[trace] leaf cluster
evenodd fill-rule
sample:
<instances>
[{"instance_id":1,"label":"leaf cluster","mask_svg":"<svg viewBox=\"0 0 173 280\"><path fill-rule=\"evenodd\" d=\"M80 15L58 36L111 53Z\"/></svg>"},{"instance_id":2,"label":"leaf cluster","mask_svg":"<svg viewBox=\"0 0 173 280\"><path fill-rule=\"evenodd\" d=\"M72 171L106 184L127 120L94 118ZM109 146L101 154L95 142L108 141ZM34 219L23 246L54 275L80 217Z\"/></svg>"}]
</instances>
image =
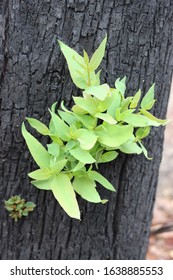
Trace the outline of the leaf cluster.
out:
<instances>
[{"instance_id":1,"label":"leaf cluster","mask_svg":"<svg viewBox=\"0 0 173 280\"><path fill-rule=\"evenodd\" d=\"M76 193L89 202L98 203L105 203L107 200L100 197L96 187L96 182L100 183L103 187L111 191L116 191L110 182L97 171L99 163L109 162L115 159L120 152L128 154L139 154L143 153L148 158L147 151L142 142L143 139L149 135L151 126L158 126L166 124L166 120L161 120L152 115L149 111L153 106L155 102L154 95L154 83L142 99L140 89L134 96L125 97L126 85L126 78L116 80L114 87L110 87L107 83L100 84L100 71L96 72L104 56L106 46L107 36L99 46L90 59L85 50L82 56L59 40L60 48L66 59L72 80L76 86L82 90L82 97L73 97L74 104L70 111L61 102L61 109L56 110L56 103L53 104L50 110L50 122L48 127L41 122L33 118L27 118L28 123L41 134L49 137L51 141L46 148L32 135L28 132L23 122L22 133L30 152L39 168L27 175L33 179L31 183L38 188L44 190L51 190L61 206L70 217L80 219L80 213L78 203L76 197Z\"/></svg>"},{"instance_id":2,"label":"leaf cluster","mask_svg":"<svg viewBox=\"0 0 173 280\"><path fill-rule=\"evenodd\" d=\"M33 211L36 206L33 202L28 201L27 203L26 200L21 198L20 196L13 196L8 199L9 200L4 201L5 209L10 212L9 216L15 220L16 223L22 216L28 216L29 212Z\"/></svg>"}]
</instances>

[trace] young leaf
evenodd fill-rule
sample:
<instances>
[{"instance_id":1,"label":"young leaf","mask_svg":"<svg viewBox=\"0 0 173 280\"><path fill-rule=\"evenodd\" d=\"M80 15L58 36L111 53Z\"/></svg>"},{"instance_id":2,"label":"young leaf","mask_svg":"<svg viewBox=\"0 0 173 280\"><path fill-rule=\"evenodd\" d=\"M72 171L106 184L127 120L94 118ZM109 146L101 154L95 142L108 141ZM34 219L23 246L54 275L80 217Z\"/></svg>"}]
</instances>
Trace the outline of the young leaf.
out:
<instances>
[{"instance_id":1,"label":"young leaf","mask_svg":"<svg viewBox=\"0 0 173 280\"><path fill-rule=\"evenodd\" d=\"M136 108L140 99L141 95L141 90L139 89L138 91L134 96L131 101L130 105L130 109Z\"/></svg>"},{"instance_id":2,"label":"young leaf","mask_svg":"<svg viewBox=\"0 0 173 280\"><path fill-rule=\"evenodd\" d=\"M131 141L127 141L127 143L122 144L119 148L120 151L127 154L141 154L142 152L142 150L135 142Z\"/></svg>"},{"instance_id":3,"label":"young leaf","mask_svg":"<svg viewBox=\"0 0 173 280\"><path fill-rule=\"evenodd\" d=\"M147 117L148 121L148 125L157 126L161 125L164 126L167 122L168 124L168 120L164 120L160 119L157 118L147 111L140 109L140 111L143 115Z\"/></svg>"},{"instance_id":4,"label":"young leaf","mask_svg":"<svg viewBox=\"0 0 173 280\"><path fill-rule=\"evenodd\" d=\"M107 36L106 36L98 48L94 53L91 58L90 63L90 67L92 70L96 70L99 66L104 56L105 52L106 45L107 41Z\"/></svg>"},{"instance_id":5,"label":"young leaf","mask_svg":"<svg viewBox=\"0 0 173 280\"><path fill-rule=\"evenodd\" d=\"M74 114L72 112L68 113L70 112L64 112L60 110L58 110L58 113L62 119L63 120L69 125L70 125L76 122L76 118Z\"/></svg>"},{"instance_id":6,"label":"young leaf","mask_svg":"<svg viewBox=\"0 0 173 280\"><path fill-rule=\"evenodd\" d=\"M77 135L77 140L79 141L80 145L81 148L85 150L89 150L94 146L96 142L98 137L95 135L94 131L92 131L84 129L79 129L77 133L78 137Z\"/></svg>"},{"instance_id":7,"label":"young leaf","mask_svg":"<svg viewBox=\"0 0 173 280\"><path fill-rule=\"evenodd\" d=\"M32 184L39 189L44 190L51 190L51 185L52 177L48 178L50 179L43 180L39 180L31 181Z\"/></svg>"},{"instance_id":8,"label":"young leaf","mask_svg":"<svg viewBox=\"0 0 173 280\"><path fill-rule=\"evenodd\" d=\"M79 107L87 112L91 115L95 115L97 112L97 106L96 102L93 101L95 101L94 98L86 99L85 99L81 97L73 97L75 104Z\"/></svg>"},{"instance_id":9,"label":"young leaf","mask_svg":"<svg viewBox=\"0 0 173 280\"><path fill-rule=\"evenodd\" d=\"M112 116L107 113L98 113L94 116L96 117L103 120L104 121L110 124L116 124L117 122Z\"/></svg>"},{"instance_id":10,"label":"young leaf","mask_svg":"<svg viewBox=\"0 0 173 280\"><path fill-rule=\"evenodd\" d=\"M125 85L126 80L126 77L124 77L121 81L119 77L115 82L115 88L119 90L118 91L122 94L123 97L126 89L126 83Z\"/></svg>"},{"instance_id":11,"label":"young leaf","mask_svg":"<svg viewBox=\"0 0 173 280\"><path fill-rule=\"evenodd\" d=\"M32 178L32 179L39 180L45 180L50 178L51 176L51 170L49 168L46 168L42 169L38 169L28 174L28 176Z\"/></svg>"},{"instance_id":12,"label":"young leaf","mask_svg":"<svg viewBox=\"0 0 173 280\"><path fill-rule=\"evenodd\" d=\"M93 117L89 115L84 115L74 114L75 116L84 126L90 130L94 128L96 124L96 118Z\"/></svg>"},{"instance_id":13,"label":"young leaf","mask_svg":"<svg viewBox=\"0 0 173 280\"><path fill-rule=\"evenodd\" d=\"M115 148L123 144L124 143L133 136L133 127L130 125L118 126L120 125L113 125L107 124L107 126L100 125L100 126L96 128L96 134L98 137L98 142L105 145L109 147Z\"/></svg>"},{"instance_id":14,"label":"young leaf","mask_svg":"<svg viewBox=\"0 0 173 280\"><path fill-rule=\"evenodd\" d=\"M33 128L37 130L40 134L45 135L49 135L49 130L46 125L45 125L41 122L36 119L32 118L26 118L26 119Z\"/></svg>"},{"instance_id":15,"label":"young leaf","mask_svg":"<svg viewBox=\"0 0 173 280\"><path fill-rule=\"evenodd\" d=\"M80 213L78 204L76 198L75 193L72 186L69 178L67 174L60 173L56 176L55 176L51 182L51 188L54 195L57 200L61 206L64 210L70 217L75 218L80 220Z\"/></svg>"},{"instance_id":16,"label":"young leaf","mask_svg":"<svg viewBox=\"0 0 173 280\"><path fill-rule=\"evenodd\" d=\"M140 140L139 142L138 142L141 147L142 150L145 156L148 160L152 160L152 158L148 157L148 152Z\"/></svg>"},{"instance_id":17,"label":"young leaf","mask_svg":"<svg viewBox=\"0 0 173 280\"><path fill-rule=\"evenodd\" d=\"M116 157L117 159L118 153L115 151L109 151L111 152L106 152L103 154L102 154L99 162L103 162L101 163L105 162L108 162L113 161Z\"/></svg>"},{"instance_id":18,"label":"young leaf","mask_svg":"<svg viewBox=\"0 0 173 280\"><path fill-rule=\"evenodd\" d=\"M134 127L145 127L149 125L148 122L147 118L144 116L136 114L132 114L132 113L128 116L123 117L120 119L127 123L132 125Z\"/></svg>"},{"instance_id":19,"label":"young leaf","mask_svg":"<svg viewBox=\"0 0 173 280\"><path fill-rule=\"evenodd\" d=\"M150 88L146 94L143 98L141 102L141 108L145 110L150 110L153 106L155 102L154 97L154 90L155 84L153 84Z\"/></svg>"},{"instance_id":20,"label":"young leaf","mask_svg":"<svg viewBox=\"0 0 173 280\"><path fill-rule=\"evenodd\" d=\"M94 96L100 100L102 101L105 100L105 99L109 93L110 91L110 89L108 85L106 84L101 84L103 85L96 86L92 86L87 88L84 92L84 93L89 94Z\"/></svg>"},{"instance_id":21,"label":"young leaf","mask_svg":"<svg viewBox=\"0 0 173 280\"><path fill-rule=\"evenodd\" d=\"M58 174L65 166L67 162L67 159L61 159L63 160L58 160L54 162L51 163L51 173L54 174Z\"/></svg>"},{"instance_id":22,"label":"young leaf","mask_svg":"<svg viewBox=\"0 0 173 280\"><path fill-rule=\"evenodd\" d=\"M94 163L95 161L95 160L90 154L88 151L81 149L83 148L77 147L73 149L72 149L69 151L71 155L72 155L78 160L82 163L87 164Z\"/></svg>"},{"instance_id":23,"label":"young leaf","mask_svg":"<svg viewBox=\"0 0 173 280\"><path fill-rule=\"evenodd\" d=\"M60 148L59 144L55 143L50 143L52 144L47 144L48 149L48 153L54 156L54 157L58 157L60 153Z\"/></svg>"},{"instance_id":24,"label":"young leaf","mask_svg":"<svg viewBox=\"0 0 173 280\"><path fill-rule=\"evenodd\" d=\"M52 119L57 135L58 136L64 141L68 141L70 137L69 130L70 130L67 124L63 123L65 122L59 118L58 115L52 112L50 112L52 117Z\"/></svg>"},{"instance_id":25,"label":"young leaf","mask_svg":"<svg viewBox=\"0 0 173 280\"><path fill-rule=\"evenodd\" d=\"M115 190L111 183L104 177L99 173L95 171L91 170L87 172L89 173L88 174L91 179L94 180L98 182L107 189L111 191L115 191Z\"/></svg>"},{"instance_id":26,"label":"young leaf","mask_svg":"<svg viewBox=\"0 0 173 280\"><path fill-rule=\"evenodd\" d=\"M101 200L100 196L95 187L96 185L94 181L92 179L85 175L86 176L79 177L75 177L73 182L72 184L75 191L84 199L90 202L97 203L101 202Z\"/></svg>"},{"instance_id":27,"label":"young leaf","mask_svg":"<svg viewBox=\"0 0 173 280\"><path fill-rule=\"evenodd\" d=\"M85 89L87 86L87 81L85 77L86 75L86 67L85 62L83 57L81 56L75 51L59 40L58 40L61 50L63 53L66 59L70 73L72 79L75 85L81 89Z\"/></svg>"},{"instance_id":28,"label":"young leaf","mask_svg":"<svg viewBox=\"0 0 173 280\"><path fill-rule=\"evenodd\" d=\"M29 133L26 129L24 123L22 125L22 134L25 139L26 143L31 154L33 158L39 167L42 168L49 167L50 163L50 156L46 149L40 144L38 140Z\"/></svg>"},{"instance_id":29,"label":"young leaf","mask_svg":"<svg viewBox=\"0 0 173 280\"><path fill-rule=\"evenodd\" d=\"M150 127L146 127L144 128L140 128L136 131L135 135L136 135L137 140L140 140L148 136L150 132L151 128Z\"/></svg>"}]
</instances>

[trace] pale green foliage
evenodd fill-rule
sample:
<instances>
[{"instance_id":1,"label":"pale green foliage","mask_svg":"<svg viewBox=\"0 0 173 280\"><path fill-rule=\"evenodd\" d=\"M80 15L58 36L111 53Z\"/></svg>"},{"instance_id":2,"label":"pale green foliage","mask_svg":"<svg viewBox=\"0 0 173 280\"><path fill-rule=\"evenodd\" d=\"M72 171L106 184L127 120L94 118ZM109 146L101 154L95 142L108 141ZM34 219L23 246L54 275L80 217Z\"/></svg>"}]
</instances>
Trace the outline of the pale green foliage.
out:
<instances>
[{"instance_id":1,"label":"pale green foliage","mask_svg":"<svg viewBox=\"0 0 173 280\"><path fill-rule=\"evenodd\" d=\"M62 101L61 110L56 110L56 103L53 104L50 111L51 119L48 127L39 121L32 118L27 118L28 123L41 134L50 137L51 143L47 145L47 149L42 146L26 129L24 123L22 126L22 133L33 158L40 168L28 174L33 179L32 184L38 188L44 190L51 190L59 203L69 216L73 218L80 219L80 212L75 193L76 193L89 202L98 203L105 203L107 200L101 198L96 187L96 182L100 183L103 187L111 191L115 191L111 183L98 172L93 169L98 167L99 163L109 162L115 159L120 152L128 154L139 154L143 153L149 159L147 151L141 140L148 136L151 126L156 126L165 125L167 121L158 119L147 111L155 104L154 93L154 83L151 87L141 101L141 93L140 89L134 96L125 97L126 85L126 76L122 79L118 78L115 82L115 88L111 88L108 84L100 84L100 72L94 73L99 66L104 56L107 38L105 38L90 59L85 50L82 56L59 40L60 47L67 61L71 77L76 86L83 90L83 97L73 97L74 105L71 110L67 110Z\"/></svg>"}]
</instances>

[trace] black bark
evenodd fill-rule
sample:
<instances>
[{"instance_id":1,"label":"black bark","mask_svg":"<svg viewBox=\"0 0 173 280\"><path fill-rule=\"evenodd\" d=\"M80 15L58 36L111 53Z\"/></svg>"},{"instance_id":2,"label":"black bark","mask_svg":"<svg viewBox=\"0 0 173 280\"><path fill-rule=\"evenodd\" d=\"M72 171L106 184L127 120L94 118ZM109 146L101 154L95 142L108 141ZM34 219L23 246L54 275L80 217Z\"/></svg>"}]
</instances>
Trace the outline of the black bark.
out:
<instances>
[{"instance_id":1,"label":"black bark","mask_svg":"<svg viewBox=\"0 0 173 280\"><path fill-rule=\"evenodd\" d=\"M147 247L159 166L161 158L164 128L154 128L145 143L153 160L149 162L143 155L126 156L122 155L115 161L100 168L101 172L116 186L117 192L113 194L99 188L103 197L108 198L110 202L105 205L95 205L79 199L82 216L81 222L69 218L60 207L50 192L39 191L30 184L27 173L35 167L21 135L21 124L26 116L40 119L47 122L49 117L48 108L53 102L58 101L58 106L63 98L67 106L71 106L71 96L80 94L72 83L65 61L56 42L57 37L80 52L84 47L90 55L101 41L107 31L108 39L106 54L102 65L103 69L102 74L103 80L113 86L115 78L127 76L128 86L128 93L134 93L139 87L145 92L154 81L156 85L156 96L157 102L152 112L158 117L165 118L170 88L173 59L172 49L173 43L173 0L145 0L140 1L122 0L75 0L0 0L0 41L1 51L0 55L1 117L1 138L0 147L1 153L0 216L0 259L141 259L145 258ZM8 212L4 209L3 200L19 193L25 198L36 203L37 207L33 213L16 223L8 217Z\"/></svg>"}]
</instances>

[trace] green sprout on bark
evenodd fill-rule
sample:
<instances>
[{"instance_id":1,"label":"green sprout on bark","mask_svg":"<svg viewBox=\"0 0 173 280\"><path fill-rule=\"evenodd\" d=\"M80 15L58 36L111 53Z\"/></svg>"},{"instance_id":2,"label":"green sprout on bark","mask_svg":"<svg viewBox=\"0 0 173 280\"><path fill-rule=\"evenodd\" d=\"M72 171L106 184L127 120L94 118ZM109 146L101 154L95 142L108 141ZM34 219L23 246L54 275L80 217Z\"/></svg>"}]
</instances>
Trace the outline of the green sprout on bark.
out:
<instances>
[{"instance_id":1,"label":"green sprout on bark","mask_svg":"<svg viewBox=\"0 0 173 280\"><path fill-rule=\"evenodd\" d=\"M29 212L32 212L36 206L33 202L30 201L26 202L26 200L22 198L21 197L16 195L9 198L8 200L4 201L5 209L10 212L9 216L16 221L17 223L18 219L22 218L22 216L28 216Z\"/></svg>"},{"instance_id":2,"label":"green sprout on bark","mask_svg":"<svg viewBox=\"0 0 173 280\"><path fill-rule=\"evenodd\" d=\"M24 123L22 125L22 133L31 154L33 158L40 168L28 174L32 179L31 183L39 189L52 191L54 196L67 214L73 218L80 219L80 212L76 194L88 201L94 203L104 203L108 201L104 198L101 198L97 190L96 182L110 191L115 191L115 189L109 181L98 172L99 163L104 163L112 161L117 158L120 152L127 154L144 154L146 158L150 159L142 140L149 135L152 126L156 126L165 125L168 121L159 119L152 115L149 111L153 106L156 100L154 98L154 83L149 89L142 99L140 89L132 96L125 97L126 87L126 78L120 79L119 77L115 82L114 87L110 87L107 83L100 84L100 70L96 72L104 56L107 39L107 35L98 48L90 58L84 49L82 56L62 42L58 41L61 50L66 59L72 80L75 85L82 90L82 96L73 98L74 104L70 111L61 102L61 109L56 110L56 103L53 104L50 110L50 122L48 126L33 118L26 118L31 127L44 136L49 137L50 143L46 148L32 135L27 130Z\"/></svg>"}]
</instances>

